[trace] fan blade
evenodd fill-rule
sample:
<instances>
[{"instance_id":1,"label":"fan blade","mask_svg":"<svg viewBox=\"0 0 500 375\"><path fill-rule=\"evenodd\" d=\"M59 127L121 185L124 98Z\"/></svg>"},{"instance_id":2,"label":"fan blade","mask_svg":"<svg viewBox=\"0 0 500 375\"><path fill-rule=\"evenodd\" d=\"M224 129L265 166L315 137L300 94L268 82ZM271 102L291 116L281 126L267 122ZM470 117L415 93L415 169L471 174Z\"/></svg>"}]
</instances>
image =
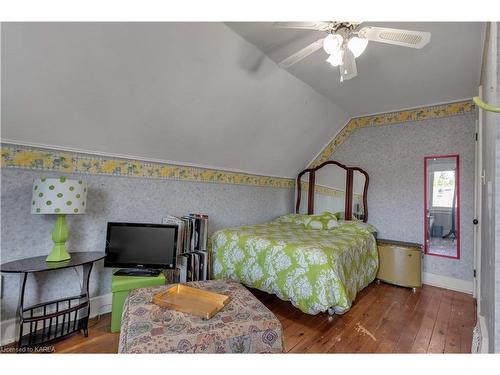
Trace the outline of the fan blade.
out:
<instances>
[{"instance_id":1,"label":"fan blade","mask_svg":"<svg viewBox=\"0 0 500 375\"><path fill-rule=\"evenodd\" d=\"M278 65L283 68L287 68L300 61L311 54L322 48L324 37L314 42L280 62Z\"/></svg>"},{"instance_id":2,"label":"fan blade","mask_svg":"<svg viewBox=\"0 0 500 375\"><path fill-rule=\"evenodd\" d=\"M283 28L302 29L315 30L324 31L329 29L330 27L330 23L328 22L276 22L275 21L274 26L278 28Z\"/></svg>"},{"instance_id":3,"label":"fan blade","mask_svg":"<svg viewBox=\"0 0 500 375\"><path fill-rule=\"evenodd\" d=\"M348 48L344 48L343 52L343 56L342 63L339 68L340 68L340 82L354 78L357 74L357 68L354 55Z\"/></svg>"},{"instance_id":4,"label":"fan blade","mask_svg":"<svg viewBox=\"0 0 500 375\"><path fill-rule=\"evenodd\" d=\"M431 38L431 34L428 32L417 31L398 29L375 27L365 27L359 30L358 35L361 38L365 38L369 40L384 43L419 49L428 44Z\"/></svg>"}]
</instances>

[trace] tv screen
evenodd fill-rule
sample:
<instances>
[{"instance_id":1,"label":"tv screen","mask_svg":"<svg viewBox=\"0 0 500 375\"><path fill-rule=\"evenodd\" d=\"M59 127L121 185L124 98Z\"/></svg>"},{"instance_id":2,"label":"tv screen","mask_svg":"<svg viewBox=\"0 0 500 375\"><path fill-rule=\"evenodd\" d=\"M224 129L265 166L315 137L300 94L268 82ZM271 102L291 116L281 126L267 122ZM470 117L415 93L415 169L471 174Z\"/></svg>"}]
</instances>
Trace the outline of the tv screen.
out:
<instances>
[{"instance_id":1,"label":"tv screen","mask_svg":"<svg viewBox=\"0 0 500 375\"><path fill-rule=\"evenodd\" d=\"M109 222L107 228L106 248L105 267L149 268L160 269L175 269L176 248L178 229L176 225L121 223Z\"/></svg>"}]
</instances>

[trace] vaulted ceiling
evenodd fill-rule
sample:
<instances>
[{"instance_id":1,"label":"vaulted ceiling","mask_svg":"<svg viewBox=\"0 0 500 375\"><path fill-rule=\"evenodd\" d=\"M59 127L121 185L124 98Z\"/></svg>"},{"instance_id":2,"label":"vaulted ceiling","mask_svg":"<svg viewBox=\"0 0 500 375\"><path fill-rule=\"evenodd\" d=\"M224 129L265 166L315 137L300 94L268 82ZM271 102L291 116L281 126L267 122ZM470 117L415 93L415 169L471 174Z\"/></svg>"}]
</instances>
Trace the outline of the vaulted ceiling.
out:
<instances>
[{"instance_id":1,"label":"vaulted ceiling","mask_svg":"<svg viewBox=\"0 0 500 375\"><path fill-rule=\"evenodd\" d=\"M258 49L222 23L3 23L2 28L2 139L7 142L54 147L103 154L284 177L294 177L344 124L348 118L339 107L298 79L281 69Z\"/></svg>"},{"instance_id":2,"label":"vaulted ceiling","mask_svg":"<svg viewBox=\"0 0 500 375\"><path fill-rule=\"evenodd\" d=\"M403 23L382 25L431 31L432 42L422 50L370 43L365 53L358 58L359 76L340 84L337 71L325 62L324 51L318 51L286 71L274 64L320 37L318 33L300 30L278 30L269 23L67 23L3 23L1 29L2 141L150 160L201 166L274 176L295 177L345 124L350 117L472 97L479 83L483 24L477 23Z\"/></svg>"},{"instance_id":3,"label":"vaulted ceiling","mask_svg":"<svg viewBox=\"0 0 500 375\"><path fill-rule=\"evenodd\" d=\"M390 111L468 98L476 95L479 83L485 23L465 22L456 23L448 22L409 22L398 23L386 22L365 22L360 26L381 26L431 32L431 42L421 50L373 42L370 42L364 53L357 58L358 77L339 83L338 69L325 62L327 55L322 49L318 51L289 68L289 72L306 83L338 105L351 117ZM273 23L250 22L248 23L227 23L231 28L260 49L268 56L277 63L311 43L326 35L326 33L307 30L274 28Z\"/></svg>"}]
</instances>

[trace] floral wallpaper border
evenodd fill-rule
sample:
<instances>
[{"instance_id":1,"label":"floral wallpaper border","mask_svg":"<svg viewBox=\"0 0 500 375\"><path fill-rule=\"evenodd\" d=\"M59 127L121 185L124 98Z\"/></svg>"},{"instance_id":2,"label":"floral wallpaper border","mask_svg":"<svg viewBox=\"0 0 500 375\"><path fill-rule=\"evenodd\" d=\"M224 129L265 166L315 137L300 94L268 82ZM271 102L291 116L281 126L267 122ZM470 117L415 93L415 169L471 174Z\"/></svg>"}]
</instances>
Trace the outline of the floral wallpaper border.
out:
<instances>
[{"instance_id":1,"label":"floral wallpaper border","mask_svg":"<svg viewBox=\"0 0 500 375\"><path fill-rule=\"evenodd\" d=\"M341 190L336 189L321 185L316 184L315 187L315 192L320 194L325 195L336 197L343 197L345 196L345 192ZM302 190L306 192L309 190L309 182L301 182Z\"/></svg>"},{"instance_id":2,"label":"floral wallpaper border","mask_svg":"<svg viewBox=\"0 0 500 375\"><path fill-rule=\"evenodd\" d=\"M475 106L472 100L462 101L425 107L420 108L373 115L354 118L350 119L344 127L332 140L309 166L309 168L314 167L329 159L338 146L344 142L355 129L366 127L392 125L408 122L412 122L433 119L449 117L471 113L475 111Z\"/></svg>"},{"instance_id":3,"label":"floral wallpaper border","mask_svg":"<svg viewBox=\"0 0 500 375\"><path fill-rule=\"evenodd\" d=\"M1 168L16 168L38 170L57 171L63 173L76 173L132 177L217 183L285 188L293 188L296 180L284 178L256 175L213 169L209 169L163 163L156 163L116 158L111 158L94 155L23 146L12 144L1 144ZM310 168L328 160L338 146L342 144L355 129L371 126L380 126L454 116L472 113L476 108L471 100L401 111L354 118L348 121L346 125L323 150L319 156L311 163ZM329 195L340 196L343 192L325 188L318 192Z\"/></svg>"},{"instance_id":4,"label":"floral wallpaper border","mask_svg":"<svg viewBox=\"0 0 500 375\"><path fill-rule=\"evenodd\" d=\"M110 158L92 155L37 148L8 144L2 144L1 151L1 168L16 168L36 170L57 171L63 173L77 173L101 175L119 176L200 182L205 182L285 188L292 188L296 185L294 179L255 175L219 170L168 164L164 163L155 163L115 158Z\"/></svg>"}]
</instances>

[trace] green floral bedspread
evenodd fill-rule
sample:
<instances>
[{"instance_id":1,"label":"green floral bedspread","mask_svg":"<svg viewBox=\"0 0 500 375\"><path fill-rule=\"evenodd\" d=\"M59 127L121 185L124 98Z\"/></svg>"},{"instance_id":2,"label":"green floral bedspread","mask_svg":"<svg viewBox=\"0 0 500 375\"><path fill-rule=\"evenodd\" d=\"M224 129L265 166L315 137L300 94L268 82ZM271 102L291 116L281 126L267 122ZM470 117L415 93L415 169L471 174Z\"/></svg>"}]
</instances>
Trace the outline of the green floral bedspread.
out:
<instances>
[{"instance_id":1,"label":"green floral bedspread","mask_svg":"<svg viewBox=\"0 0 500 375\"><path fill-rule=\"evenodd\" d=\"M378 266L378 255L376 241L372 233L375 229L367 224L350 221L344 222L332 230L307 229L302 225L278 220L265 224L224 229L214 233L211 239L211 245L213 257L213 275L216 279L226 277L234 279L248 286L274 294L283 300L288 300L305 313L314 314L333 308L335 312L341 314L349 310L357 293L375 279Z\"/></svg>"}]
</instances>

